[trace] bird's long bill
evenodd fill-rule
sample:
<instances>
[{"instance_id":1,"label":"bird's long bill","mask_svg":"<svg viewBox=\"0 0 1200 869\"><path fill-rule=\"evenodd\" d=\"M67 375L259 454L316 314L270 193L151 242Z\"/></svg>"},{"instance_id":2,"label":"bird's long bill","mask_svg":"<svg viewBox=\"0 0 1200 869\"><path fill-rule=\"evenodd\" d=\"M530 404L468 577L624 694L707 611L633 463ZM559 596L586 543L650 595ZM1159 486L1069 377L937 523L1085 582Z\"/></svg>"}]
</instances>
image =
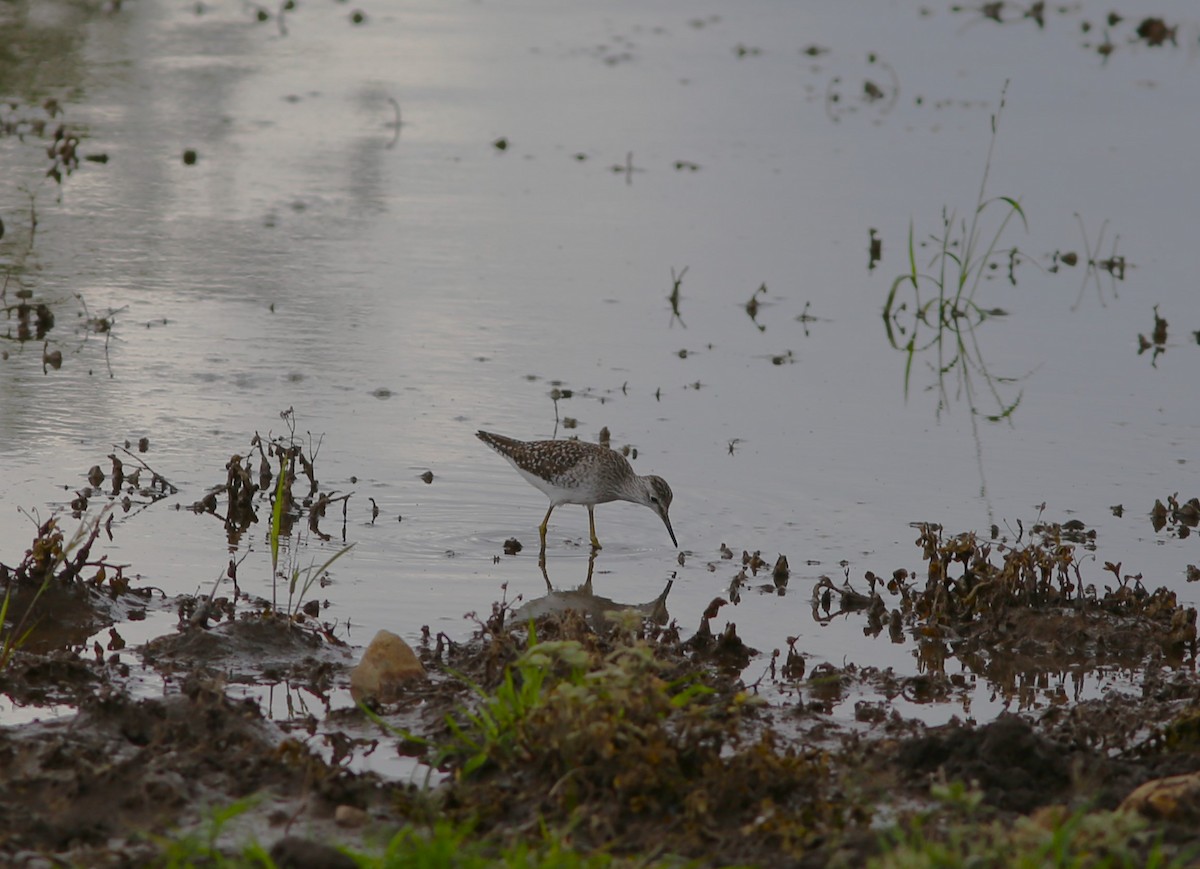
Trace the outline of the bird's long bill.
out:
<instances>
[{"instance_id":1,"label":"bird's long bill","mask_svg":"<svg viewBox=\"0 0 1200 869\"><path fill-rule=\"evenodd\" d=\"M669 519L667 515L663 512L662 517L665 524L673 544L678 548L678 544Z\"/></svg>"}]
</instances>

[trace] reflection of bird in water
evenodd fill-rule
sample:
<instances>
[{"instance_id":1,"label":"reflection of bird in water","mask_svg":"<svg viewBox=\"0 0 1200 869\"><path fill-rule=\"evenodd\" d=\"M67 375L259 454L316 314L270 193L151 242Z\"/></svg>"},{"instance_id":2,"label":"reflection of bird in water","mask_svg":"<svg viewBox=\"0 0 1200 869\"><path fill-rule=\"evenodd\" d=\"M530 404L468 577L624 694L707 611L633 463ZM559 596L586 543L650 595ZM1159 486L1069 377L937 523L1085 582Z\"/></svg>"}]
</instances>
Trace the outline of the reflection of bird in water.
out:
<instances>
[{"instance_id":1,"label":"reflection of bird in water","mask_svg":"<svg viewBox=\"0 0 1200 869\"><path fill-rule=\"evenodd\" d=\"M668 580L664 589L654 600L639 604L627 604L594 594L592 582L595 562L595 552L589 556L586 580L579 588L564 590L555 590L546 571L545 562L541 563L547 592L544 596L530 599L517 609L514 616L517 623L553 614L562 614L569 610L580 614L595 628L612 625L615 620L620 621L619 613L634 612L658 625L666 624L669 618L666 601L675 580Z\"/></svg>"},{"instance_id":2,"label":"reflection of bird in water","mask_svg":"<svg viewBox=\"0 0 1200 869\"><path fill-rule=\"evenodd\" d=\"M542 554L545 550L548 522L554 507L563 504L582 504L588 508L590 536L593 549L601 548L595 532L594 505L622 499L649 507L663 520L674 544L678 546L668 514L673 492L661 477L637 475L622 454L602 445L576 440L546 440L525 442L479 430L477 437L507 459L527 481L549 497L550 506L539 529Z\"/></svg>"}]
</instances>

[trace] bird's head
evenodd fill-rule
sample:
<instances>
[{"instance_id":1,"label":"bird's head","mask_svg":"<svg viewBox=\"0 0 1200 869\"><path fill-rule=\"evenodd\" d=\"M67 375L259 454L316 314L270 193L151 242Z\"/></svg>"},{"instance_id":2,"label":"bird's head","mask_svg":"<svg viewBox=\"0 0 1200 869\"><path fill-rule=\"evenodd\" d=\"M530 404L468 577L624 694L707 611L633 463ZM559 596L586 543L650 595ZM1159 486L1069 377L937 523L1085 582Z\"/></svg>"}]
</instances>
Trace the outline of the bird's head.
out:
<instances>
[{"instance_id":1,"label":"bird's head","mask_svg":"<svg viewBox=\"0 0 1200 869\"><path fill-rule=\"evenodd\" d=\"M652 475L643 478L644 488L642 503L657 513L663 521L666 527L674 545L679 547L672 528L668 512L673 496L671 489L663 478Z\"/></svg>"}]
</instances>

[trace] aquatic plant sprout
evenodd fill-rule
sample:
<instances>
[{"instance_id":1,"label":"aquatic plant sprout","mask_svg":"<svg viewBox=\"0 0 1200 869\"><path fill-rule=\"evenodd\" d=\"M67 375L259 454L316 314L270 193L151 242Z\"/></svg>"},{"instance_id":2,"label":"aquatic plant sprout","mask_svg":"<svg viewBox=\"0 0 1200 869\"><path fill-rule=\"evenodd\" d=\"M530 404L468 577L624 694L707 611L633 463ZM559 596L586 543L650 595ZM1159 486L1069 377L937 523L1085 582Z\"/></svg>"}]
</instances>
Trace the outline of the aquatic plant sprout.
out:
<instances>
[{"instance_id":1,"label":"aquatic plant sprout","mask_svg":"<svg viewBox=\"0 0 1200 869\"><path fill-rule=\"evenodd\" d=\"M1007 420L1021 403L1021 392L1012 399L1001 394L1002 387L1020 378L995 376L988 369L975 329L989 318L1006 314L1002 309L984 307L976 298L985 275L993 270L1002 256L1014 261L1018 254L1016 247L999 248L1014 216L1028 229L1025 213L1017 200L1009 196L987 197L987 186L1000 117L1005 104L1003 91L998 111L991 117L991 136L981 182L970 219L960 219L954 211L943 209L941 230L929 238L935 248L926 272L918 266L915 228L910 220L908 239L908 270L893 281L882 312L889 344L905 354L904 387L906 400L910 391L913 363L918 355L933 350L937 358L929 364L936 375L937 413L948 407L950 394L946 379L952 372L956 378L956 396L964 398L973 416L981 414L990 421ZM993 411L980 414L979 403L981 390L974 377L982 378L983 386L996 405ZM986 231L984 214L993 212L998 206L1002 211L999 222L991 232ZM923 288L932 287L932 296L923 297ZM927 338L922 335L924 329L933 329L933 335ZM908 328L899 322L903 313Z\"/></svg>"}]
</instances>

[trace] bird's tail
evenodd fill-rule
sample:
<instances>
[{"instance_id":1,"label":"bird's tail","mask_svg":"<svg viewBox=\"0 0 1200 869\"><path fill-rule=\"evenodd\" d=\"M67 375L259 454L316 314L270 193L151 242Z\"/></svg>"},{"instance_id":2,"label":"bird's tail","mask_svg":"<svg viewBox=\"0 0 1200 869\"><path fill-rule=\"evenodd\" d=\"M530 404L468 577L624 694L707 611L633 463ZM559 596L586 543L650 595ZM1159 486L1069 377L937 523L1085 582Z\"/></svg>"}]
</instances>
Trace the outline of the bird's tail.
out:
<instances>
[{"instance_id":1,"label":"bird's tail","mask_svg":"<svg viewBox=\"0 0 1200 869\"><path fill-rule=\"evenodd\" d=\"M475 434L478 438L490 447L502 454L506 454L521 443L517 440L504 436L480 430Z\"/></svg>"}]
</instances>

